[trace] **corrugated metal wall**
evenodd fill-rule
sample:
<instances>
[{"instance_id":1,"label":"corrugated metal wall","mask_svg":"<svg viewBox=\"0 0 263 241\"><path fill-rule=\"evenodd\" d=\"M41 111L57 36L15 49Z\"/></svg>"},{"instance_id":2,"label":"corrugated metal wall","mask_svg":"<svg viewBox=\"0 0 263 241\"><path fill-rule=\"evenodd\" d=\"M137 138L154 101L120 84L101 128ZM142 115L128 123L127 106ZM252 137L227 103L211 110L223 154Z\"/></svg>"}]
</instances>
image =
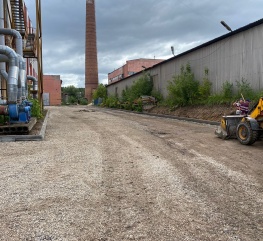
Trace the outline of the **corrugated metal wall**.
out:
<instances>
[{"instance_id":1,"label":"corrugated metal wall","mask_svg":"<svg viewBox=\"0 0 263 241\"><path fill-rule=\"evenodd\" d=\"M263 90L263 24L259 25L235 34L194 51L183 54L147 70L153 78L155 89L159 90L165 98L167 95L167 86L170 79L171 81L174 75L180 74L181 66L189 63L197 80L202 81L205 68L208 68L209 72L209 79L212 83L212 93L218 93L222 90L222 86L225 81L228 81L236 87L236 81L246 80L254 90ZM113 95L117 92L120 97L123 89L131 85L135 80L139 78L142 72L113 84L107 87L108 94Z\"/></svg>"}]
</instances>

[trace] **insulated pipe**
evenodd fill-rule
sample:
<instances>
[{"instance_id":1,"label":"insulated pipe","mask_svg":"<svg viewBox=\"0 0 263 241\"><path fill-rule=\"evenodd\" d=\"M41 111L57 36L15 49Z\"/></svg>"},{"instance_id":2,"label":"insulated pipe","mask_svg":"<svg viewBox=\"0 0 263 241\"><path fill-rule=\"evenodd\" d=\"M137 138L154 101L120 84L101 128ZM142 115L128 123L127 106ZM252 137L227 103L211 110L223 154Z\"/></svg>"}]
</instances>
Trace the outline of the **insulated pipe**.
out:
<instances>
[{"instance_id":1,"label":"insulated pipe","mask_svg":"<svg viewBox=\"0 0 263 241\"><path fill-rule=\"evenodd\" d=\"M10 35L14 37L15 37L16 52L21 56L23 56L23 43L21 34L16 30L14 29L0 28L0 36L1 34L6 35Z\"/></svg>"},{"instance_id":2,"label":"insulated pipe","mask_svg":"<svg viewBox=\"0 0 263 241\"><path fill-rule=\"evenodd\" d=\"M4 0L0 0L0 28L4 28ZM4 62L0 62L0 71L1 75L6 79L4 80L7 80L6 75L7 75L6 70L6 63ZM0 45L5 45L5 39L3 35L0 35ZM0 90L2 87L1 79L1 77L0 79ZM0 99L2 96L1 89L0 92Z\"/></svg>"},{"instance_id":3,"label":"insulated pipe","mask_svg":"<svg viewBox=\"0 0 263 241\"><path fill-rule=\"evenodd\" d=\"M8 75L6 71L5 70L1 70L0 68L0 74L7 82L8 78ZM1 94L0 92L0 96L1 98ZM1 88L1 83L0 86Z\"/></svg>"},{"instance_id":4,"label":"insulated pipe","mask_svg":"<svg viewBox=\"0 0 263 241\"><path fill-rule=\"evenodd\" d=\"M21 68L22 67L20 71L21 71L21 74L20 74L22 82L21 81L22 95L22 100L26 99L26 84L27 80L26 75L26 62L24 60L24 58L21 64L22 64Z\"/></svg>"},{"instance_id":5,"label":"insulated pipe","mask_svg":"<svg viewBox=\"0 0 263 241\"><path fill-rule=\"evenodd\" d=\"M26 64L22 56L18 55L19 61L19 70L18 87L18 94L17 98L20 102L22 97L22 100L26 99Z\"/></svg>"},{"instance_id":6,"label":"insulated pipe","mask_svg":"<svg viewBox=\"0 0 263 241\"><path fill-rule=\"evenodd\" d=\"M24 60L22 56L23 56L23 43L21 34L16 30L14 29L0 28L0 34L9 35L10 35L16 38L15 39L16 51L19 56L19 68L18 87L18 92L17 100L20 101L22 96L22 100L26 98L25 94L26 76L26 65Z\"/></svg>"},{"instance_id":7,"label":"insulated pipe","mask_svg":"<svg viewBox=\"0 0 263 241\"><path fill-rule=\"evenodd\" d=\"M2 54L0 54L0 74L7 82L8 76L8 75L6 71L6 67L5 63L8 62L9 62L9 58L6 56ZM0 90L1 88L1 80L0 82ZM0 96L1 98L1 94L0 92Z\"/></svg>"},{"instance_id":8,"label":"insulated pipe","mask_svg":"<svg viewBox=\"0 0 263 241\"><path fill-rule=\"evenodd\" d=\"M9 59L6 55L0 54L0 62L9 62ZM4 44L3 43L3 45L4 45Z\"/></svg>"},{"instance_id":9,"label":"insulated pipe","mask_svg":"<svg viewBox=\"0 0 263 241\"><path fill-rule=\"evenodd\" d=\"M36 99L37 98L38 84L38 80L33 76L29 76L28 74L27 79L28 80L32 80L33 82L33 89L34 93L33 94L33 98Z\"/></svg>"},{"instance_id":10,"label":"insulated pipe","mask_svg":"<svg viewBox=\"0 0 263 241\"><path fill-rule=\"evenodd\" d=\"M9 47L7 46L0 45L0 54L2 54L6 55L9 59L9 67L7 85L8 103L16 103L17 101L17 95L18 89L17 91L18 82L19 64L19 60L15 51Z\"/></svg>"}]
</instances>

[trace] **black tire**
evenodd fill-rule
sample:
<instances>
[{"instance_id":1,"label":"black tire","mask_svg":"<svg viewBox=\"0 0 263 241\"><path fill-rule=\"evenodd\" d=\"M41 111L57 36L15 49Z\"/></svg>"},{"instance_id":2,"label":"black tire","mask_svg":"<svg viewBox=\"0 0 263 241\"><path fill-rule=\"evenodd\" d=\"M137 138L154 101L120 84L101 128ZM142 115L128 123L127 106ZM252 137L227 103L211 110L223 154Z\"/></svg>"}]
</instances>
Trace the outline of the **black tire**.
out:
<instances>
[{"instance_id":1,"label":"black tire","mask_svg":"<svg viewBox=\"0 0 263 241\"><path fill-rule=\"evenodd\" d=\"M237 138L241 144L246 145L250 145L254 143L257 139L258 135L258 132L252 129L249 123L247 122L242 122L238 124L236 134Z\"/></svg>"}]
</instances>

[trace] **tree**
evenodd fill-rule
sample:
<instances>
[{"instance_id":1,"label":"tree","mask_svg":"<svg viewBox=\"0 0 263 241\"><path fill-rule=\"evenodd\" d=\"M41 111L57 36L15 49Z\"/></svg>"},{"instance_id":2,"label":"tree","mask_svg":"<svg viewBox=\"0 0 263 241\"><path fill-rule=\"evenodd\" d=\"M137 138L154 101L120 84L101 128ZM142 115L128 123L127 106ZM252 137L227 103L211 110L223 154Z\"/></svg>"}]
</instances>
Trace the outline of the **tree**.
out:
<instances>
[{"instance_id":1,"label":"tree","mask_svg":"<svg viewBox=\"0 0 263 241\"><path fill-rule=\"evenodd\" d=\"M84 88L76 88L75 86L71 85L70 86L64 87L62 87L62 92L64 96L67 95L68 97L67 101L69 105L70 104L74 104L78 103L83 99L84 95L84 90L85 92Z\"/></svg>"},{"instance_id":2,"label":"tree","mask_svg":"<svg viewBox=\"0 0 263 241\"><path fill-rule=\"evenodd\" d=\"M99 98L106 99L107 97L107 90L105 85L101 84L99 84L97 88L94 92L93 95L93 99L97 99Z\"/></svg>"}]
</instances>

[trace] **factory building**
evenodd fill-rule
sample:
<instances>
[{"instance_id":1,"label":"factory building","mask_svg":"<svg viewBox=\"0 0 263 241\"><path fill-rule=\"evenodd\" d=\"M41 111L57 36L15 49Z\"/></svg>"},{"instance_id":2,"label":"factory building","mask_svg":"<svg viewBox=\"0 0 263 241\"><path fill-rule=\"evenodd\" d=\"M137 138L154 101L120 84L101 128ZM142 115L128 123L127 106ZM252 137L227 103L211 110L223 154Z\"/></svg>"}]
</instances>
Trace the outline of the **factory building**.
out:
<instances>
[{"instance_id":1,"label":"factory building","mask_svg":"<svg viewBox=\"0 0 263 241\"><path fill-rule=\"evenodd\" d=\"M12 0L0 0L0 116L9 116L9 120L10 124L16 123L29 122L30 116L30 109L31 103L27 100L31 97L37 99L42 103L43 76L42 69L42 32L40 16L41 16L41 7L40 0L36 0L35 8L36 16L36 25L34 28L29 17L26 5L23 0L16 1Z\"/></svg>"},{"instance_id":2,"label":"factory building","mask_svg":"<svg viewBox=\"0 0 263 241\"><path fill-rule=\"evenodd\" d=\"M168 84L174 76L180 74L181 67L189 63L196 80L202 81L205 75L204 72L207 68L209 72L208 77L212 84L212 93L220 93L221 89L226 80L235 87L236 85L236 81L247 80L250 84L253 90L263 90L263 47L262 43L263 39L263 19L261 19L203 44L180 54L157 64L149 68L145 69L152 79L154 84L154 88L158 91L166 98L168 94L167 88ZM117 95L121 96L122 91L133 84L143 73L141 70L140 72L117 81L108 84L107 89L109 95Z\"/></svg>"},{"instance_id":3,"label":"factory building","mask_svg":"<svg viewBox=\"0 0 263 241\"><path fill-rule=\"evenodd\" d=\"M23 58L25 66L24 68L27 76L32 76L38 79L38 85L39 93L41 93L42 68L42 64L40 58L42 53L42 49L41 40L39 37L41 29L40 25L33 27L33 26L27 11L26 3L24 1L0 0L0 30L1 28L0 37L0 44L5 48L10 48L12 49ZM0 63L1 68L0 83L0 96L2 100L8 98L7 93L7 82L3 75L7 71L8 67L8 63L3 60L4 57L2 53L2 59ZM26 84L33 85L32 80L28 80ZM36 11L41 11L38 7Z\"/></svg>"},{"instance_id":4,"label":"factory building","mask_svg":"<svg viewBox=\"0 0 263 241\"><path fill-rule=\"evenodd\" d=\"M62 81L60 77L60 75L43 75L43 102L44 106L56 106L61 105L62 100L61 97L61 87Z\"/></svg>"},{"instance_id":5,"label":"factory building","mask_svg":"<svg viewBox=\"0 0 263 241\"><path fill-rule=\"evenodd\" d=\"M124 65L119 68L108 74L108 84L113 83L127 77L132 75L145 69L150 67L163 61L163 59L149 59L139 58L141 59L128 60L125 65Z\"/></svg>"}]
</instances>

